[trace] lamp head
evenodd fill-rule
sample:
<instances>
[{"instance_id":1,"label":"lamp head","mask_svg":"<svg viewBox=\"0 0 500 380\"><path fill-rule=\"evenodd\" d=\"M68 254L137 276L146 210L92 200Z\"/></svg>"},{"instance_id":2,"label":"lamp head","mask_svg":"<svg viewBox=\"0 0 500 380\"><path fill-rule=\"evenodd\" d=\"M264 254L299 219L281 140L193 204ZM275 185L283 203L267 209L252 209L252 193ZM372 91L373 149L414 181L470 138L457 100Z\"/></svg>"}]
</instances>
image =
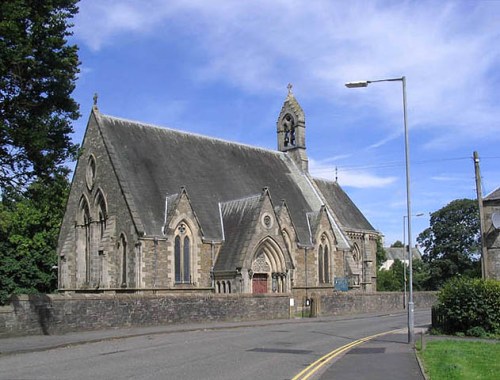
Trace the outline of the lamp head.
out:
<instances>
[{"instance_id":1,"label":"lamp head","mask_svg":"<svg viewBox=\"0 0 500 380\"><path fill-rule=\"evenodd\" d=\"M368 81L357 81L355 82L351 82L345 83L345 86L348 88L354 88L367 87L370 82Z\"/></svg>"}]
</instances>

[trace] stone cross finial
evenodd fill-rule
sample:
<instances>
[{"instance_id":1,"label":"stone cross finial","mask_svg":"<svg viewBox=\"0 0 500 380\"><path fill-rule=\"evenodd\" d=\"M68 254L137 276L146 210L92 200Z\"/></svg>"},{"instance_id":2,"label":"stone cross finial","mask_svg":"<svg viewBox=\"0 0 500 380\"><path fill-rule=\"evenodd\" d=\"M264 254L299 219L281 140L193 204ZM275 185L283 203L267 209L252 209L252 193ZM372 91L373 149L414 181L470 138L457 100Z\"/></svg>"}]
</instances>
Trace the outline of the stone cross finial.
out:
<instances>
[{"instance_id":1,"label":"stone cross finial","mask_svg":"<svg viewBox=\"0 0 500 380\"><path fill-rule=\"evenodd\" d=\"M287 86L288 91L288 95L292 95L292 88L293 86L290 82Z\"/></svg>"},{"instance_id":2,"label":"stone cross finial","mask_svg":"<svg viewBox=\"0 0 500 380\"><path fill-rule=\"evenodd\" d=\"M93 105L96 106L97 106L98 96L98 95L96 92L93 97Z\"/></svg>"}]
</instances>

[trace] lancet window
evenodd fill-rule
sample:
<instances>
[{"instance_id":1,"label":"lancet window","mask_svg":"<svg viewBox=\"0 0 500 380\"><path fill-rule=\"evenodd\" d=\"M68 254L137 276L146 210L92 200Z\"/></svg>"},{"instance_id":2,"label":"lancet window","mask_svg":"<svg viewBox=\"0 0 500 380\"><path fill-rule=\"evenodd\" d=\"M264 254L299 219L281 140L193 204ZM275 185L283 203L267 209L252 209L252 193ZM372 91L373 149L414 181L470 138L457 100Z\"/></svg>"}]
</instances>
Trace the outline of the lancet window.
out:
<instances>
[{"instance_id":1,"label":"lancet window","mask_svg":"<svg viewBox=\"0 0 500 380\"><path fill-rule=\"evenodd\" d=\"M121 287L126 287L127 285L127 270L128 266L127 263L128 259L127 250L127 242L126 238L124 234L120 234L119 246L119 250L121 257L121 270L122 268L121 275Z\"/></svg>"},{"instance_id":2,"label":"lancet window","mask_svg":"<svg viewBox=\"0 0 500 380\"><path fill-rule=\"evenodd\" d=\"M191 234L188 226L184 223L180 223L177 228L174 243L174 256L175 278L175 283L191 283L191 257L192 253L191 240Z\"/></svg>"},{"instance_id":3,"label":"lancet window","mask_svg":"<svg viewBox=\"0 0 500 380\"><path fill-rule=\"evenodd\" d=\"M91 259L91 217L89 205L86 199L83 196L80 202L78 224L77 226L79 231L78 232L79 237L78 239L79 253L83 256L85 276L84 279L85 283L90 283Z\"/></svg>"},{"instance_id":4,"label":"lancet window","mask_svg":"<svg viewBox=\"0 0 500 380\"><path fill-rule=\"evenodd\" d=\"M329 242L327 237L324 233L321 237L320 244L318 250L318 275L319 283L322 284L326 283L330 283L330 259L329 252L330 254Z\"/></svg>"}]
</instances>

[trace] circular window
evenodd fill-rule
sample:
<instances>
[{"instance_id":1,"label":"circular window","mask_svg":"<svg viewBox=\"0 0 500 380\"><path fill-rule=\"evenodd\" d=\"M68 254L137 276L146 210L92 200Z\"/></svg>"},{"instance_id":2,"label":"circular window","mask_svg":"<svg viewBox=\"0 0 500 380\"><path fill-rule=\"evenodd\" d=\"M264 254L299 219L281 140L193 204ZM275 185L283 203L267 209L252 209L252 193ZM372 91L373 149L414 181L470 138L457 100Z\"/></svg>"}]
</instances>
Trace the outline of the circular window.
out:
<instances>
[{"instance_id":1,"label":"circular window","mask_svg":"<svg viewBox=\"0 0 500 380\"><path fill-rule=\"evenodd\" d=\"M86 182L89 189L90 190L92 189L95 181L96 173L96 163L94 155L90 155L87 163L86 174Z\"/></svg>"},{"instance_id":2,"label":"circular window","mask_svg":"<svg viewBox=\"0 0 500 380\"><path fill-rule=\"evenodd\" d=\"M273 224L273 219L271 215L267 213L266 213L262 215L261 223L262 223L264 227L269 229L272 228Z\"/></svg>"}]
</instances>

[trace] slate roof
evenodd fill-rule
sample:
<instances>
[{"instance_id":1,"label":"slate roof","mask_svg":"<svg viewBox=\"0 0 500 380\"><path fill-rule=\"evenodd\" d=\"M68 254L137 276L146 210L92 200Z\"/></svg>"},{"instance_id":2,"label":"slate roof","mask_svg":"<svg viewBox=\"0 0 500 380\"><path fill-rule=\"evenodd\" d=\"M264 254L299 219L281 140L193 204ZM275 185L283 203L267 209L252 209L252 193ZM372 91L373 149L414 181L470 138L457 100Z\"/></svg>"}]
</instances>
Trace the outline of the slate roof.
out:
<instances>
[{"instance_id":1,"label":"slate roof","mask_svg":"<svg viewBox=\"0 0 500 380\"><path fill-rule=\"evenodd\" d=\"M244 251L244 246L247 238L251 233L255 218L258 217L261 207L261 195L258 195L246 198L221 204L221 209L224 226L225 235L226 239L219 253L217 262L215 266L215 270L229 270L243 267L244 256L237 253Z\"/></svg>"},{"instance_id":2,"label":"slate roof","mask_svg":"<svg viewBox=\"0 0 500 380\"><path fill-rule=\"evenodd\" d=\"M225 220L231 220L237 216L230 210L234 207L250 207L249 200L266 186L273 201L285 200L296 230L299 243L310 244L310 239L306 213L318 212L324 201L313 187L309 176L301 172L287 153L269 150L154 126L101 114L95 107L93 112L129 206L137 228L148 236L161 236L166 213L184 186L200 224L206 240L222 241L223 237L219 205L223 206ZM374 229L336 183L316 179L316 184L343 227L370 230Z\"/></svg>"},{"instance_id":3,"label":"slate roof","mask_svg":"<svg viewBox=\"0 0 500 380\"><path fill-rule=\"evenodd\" d=\"M489 194L482 200L487 201L499 200L500 198L500 187L493 191L493 192Z\"/></svg>"},{"instance_id":4,"label":"slate roof","mask_svg":"<svg viewBox=\"0 0 500 380\"><path fill-rule=\"evenodd\" d=\"M247 197L261 192L267 186L273 199L285 199L289 207L300 241L309 241L305 214L310 211L316 201L312 192L299 188L301 174L291 159L284 153L257 148L202 136L154 126L95 113L98 124L123 188L132 210L147 235L161 235L161 230L165 217L165 197L179 193L181 186L185 188L205 234L205 238L211 240L222 240L222 234L219 210L219 203Z\"/></svg>"},{"instance_id":5,"label":"slate roof","mask_svg":"<svg viewBox=\"0 0 500 380\"><path fill-rule=\"evenodd\" d=\"M334 213L338 220L338 221L344 228L358 230L375 230L369 222L348 196L336 182L319 179L314 179L315 183L324 197L328 205Z\"/></svg>"},{"instance_id":6,"label":"slate roof","mask_svg":"<svg viewBox=\"0 0 500 380\"><path fill-rule=\"evenodd\" d=\"M386 260L395 260L397 259L402 261L404 260L408 260L405 252L403 247L384 247L384 249L386 253ZM421 259L421 254L418 248L412 247L412 255L413 259Z\"/></svg>"}]
</instances>

